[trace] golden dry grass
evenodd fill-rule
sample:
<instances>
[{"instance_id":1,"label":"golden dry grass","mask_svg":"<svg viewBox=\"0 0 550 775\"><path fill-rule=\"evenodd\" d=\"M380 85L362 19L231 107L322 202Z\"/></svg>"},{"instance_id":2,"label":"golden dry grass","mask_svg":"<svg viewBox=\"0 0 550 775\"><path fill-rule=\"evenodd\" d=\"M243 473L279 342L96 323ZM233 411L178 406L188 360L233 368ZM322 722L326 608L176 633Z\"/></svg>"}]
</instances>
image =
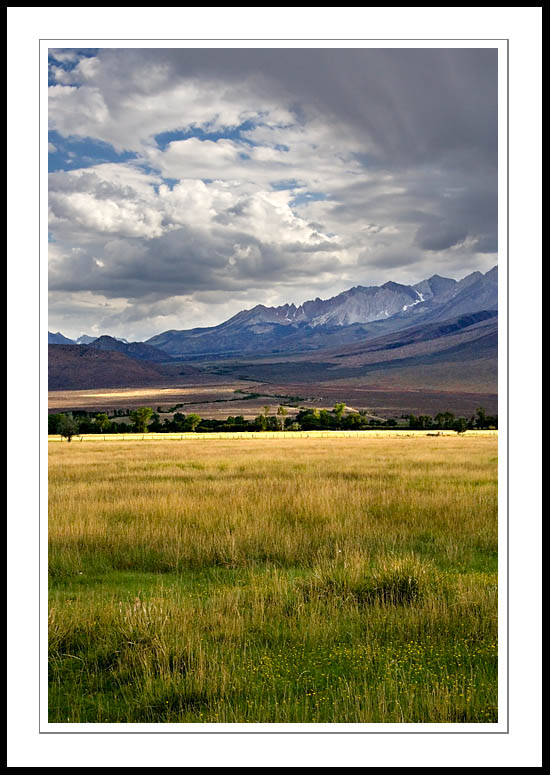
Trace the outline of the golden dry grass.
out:
<instances>
[{"instance_id":1,"label":"golden dry grass","mask_svg":"<svg viewBox=\"0 0 550 775\"><path fill-rule=\"evenodd\" d=\"M107 442L50 444L49 514L51 618L51 721L436 721L495 721L497 716L496 675L497 438L478 435L474 437L313 438L188 441Z\"/></svg>"}]
</instances>

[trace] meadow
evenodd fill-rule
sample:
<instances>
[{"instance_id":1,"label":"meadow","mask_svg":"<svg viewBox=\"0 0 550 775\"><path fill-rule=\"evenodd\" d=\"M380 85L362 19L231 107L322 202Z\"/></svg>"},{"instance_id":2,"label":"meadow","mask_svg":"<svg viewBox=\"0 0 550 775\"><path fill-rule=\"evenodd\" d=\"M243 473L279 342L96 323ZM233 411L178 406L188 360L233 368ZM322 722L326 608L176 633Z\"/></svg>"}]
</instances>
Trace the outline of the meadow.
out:
<instances>
[{"instance_id":1,"label":"meadow","mask_svg":"<svg viewBox=\"0 0 550 775\"><path fill-rule=\"evenodd\" d=\"M210 722L243 723L497 722L497 439L495 435L409 436L390 437L210 439L207 444L185 439L49 444L49 722Z\"/></svg>"}]
</instances>

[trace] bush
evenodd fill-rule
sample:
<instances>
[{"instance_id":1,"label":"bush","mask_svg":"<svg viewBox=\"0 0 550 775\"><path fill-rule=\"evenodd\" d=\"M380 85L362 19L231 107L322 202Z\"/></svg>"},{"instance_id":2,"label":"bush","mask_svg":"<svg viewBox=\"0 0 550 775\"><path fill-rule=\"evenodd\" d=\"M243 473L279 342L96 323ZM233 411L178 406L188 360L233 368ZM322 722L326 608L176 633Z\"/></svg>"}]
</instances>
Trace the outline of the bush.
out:
<instances>
[{"instance_id":1,"label":"bush","mask_svg":"<svg viewBox=\"0 0 550 775\"><path fill-rule=\"evenodd\" d=\"M391 556L383 559L374 567L366 566L363 561L322 566L316 568L310 576L297 582L299 589L306 600L319 599L335 599L362 604L404 605L413 603L421 598L436 584L436 573L434 565L411 554L410 556L396 558Z\"/></svg>"}]
</instances>

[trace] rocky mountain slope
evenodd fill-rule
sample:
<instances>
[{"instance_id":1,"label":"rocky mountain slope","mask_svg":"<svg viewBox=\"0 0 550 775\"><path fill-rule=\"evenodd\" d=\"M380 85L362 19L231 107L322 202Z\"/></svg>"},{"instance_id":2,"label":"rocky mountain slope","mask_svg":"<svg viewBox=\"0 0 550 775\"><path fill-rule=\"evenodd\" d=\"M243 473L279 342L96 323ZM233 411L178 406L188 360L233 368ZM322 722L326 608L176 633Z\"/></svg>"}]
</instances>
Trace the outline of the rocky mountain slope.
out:
<instances>
[{"instance_id":1,"label":"rocky mountain slope","mask_svg":"<svg viewBox=\"0 0 550 775\"><path fill-rule=\"evenodd\" d=\"M476 271L459 281L435 275L413 286L390 282L380 286L356 286L328 300L315 299L298 306L286 304L279 307L256 306L249 310L244 310L216 327L166 331L151 338L145 342L175 357L190 357L213 358L261 353L296 352L333 347L386 334L425 322L434 322L486 310L492 311L498 309L498 271L495 267L485 274Z\"/></svg>"}]
</instances>

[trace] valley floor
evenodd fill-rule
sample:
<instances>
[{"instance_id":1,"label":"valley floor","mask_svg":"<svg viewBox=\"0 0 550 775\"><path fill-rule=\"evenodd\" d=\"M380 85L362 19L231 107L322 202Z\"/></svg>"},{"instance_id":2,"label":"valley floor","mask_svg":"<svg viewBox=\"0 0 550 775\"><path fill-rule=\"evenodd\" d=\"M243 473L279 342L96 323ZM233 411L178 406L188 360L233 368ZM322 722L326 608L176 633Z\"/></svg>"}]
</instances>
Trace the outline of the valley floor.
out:
<instances>
[{"instance_id":1,"label":"valley floor","mask_svg":"<svg viewBox=\"0 0 550 775\"><path fill-rule=\"evenodd\" d=\"M241 415L248 419L256 417L267 403L273 411L279 405L288 406L290 417L299 411L299 407L332 408L335 403L343 401L353 411L364 410L385 418L424 414L435 415L439 412L450 411L457 416L472 416L480 405L491 415L498 413L498 396L492 392L470 392L446 390L411 389L352 383L335 385L328 383L269 383L250 380L231 380L218 378L219 382L203 384L200 379L187 379L179 383L158 386L79 390L58 390L48 392L49 412L80 410L104 412L150 405L156 412L159 405L163 408L162 418L173 415L169 408L180 403L179 411L185 413L195 412L206 418L224 418L230 415Z\"/></svg>"}]
</instances>

